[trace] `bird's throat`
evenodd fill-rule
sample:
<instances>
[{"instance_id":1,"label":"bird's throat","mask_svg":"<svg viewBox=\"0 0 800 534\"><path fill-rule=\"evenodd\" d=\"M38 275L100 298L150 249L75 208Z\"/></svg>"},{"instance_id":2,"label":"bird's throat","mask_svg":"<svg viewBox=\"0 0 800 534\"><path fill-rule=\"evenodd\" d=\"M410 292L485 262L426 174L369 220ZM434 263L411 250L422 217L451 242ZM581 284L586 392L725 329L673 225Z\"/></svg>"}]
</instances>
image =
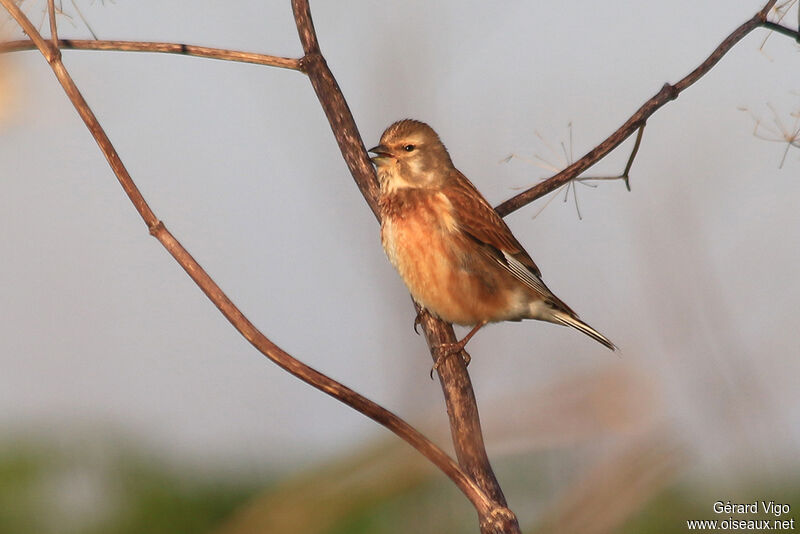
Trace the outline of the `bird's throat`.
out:
<instances>
[{"instance_id":1,"label":"bird's throat","mask_svg":"<svg viewBox=\"0 0 800 534\"><path fill-rule=\"evenodd\" d=\"M388 164L388 165L379 166L377 172L382 195L387 195L392 194L401 189L411 188L415 186L403 177L397 165Z\"/></svg>"}]
</instances>

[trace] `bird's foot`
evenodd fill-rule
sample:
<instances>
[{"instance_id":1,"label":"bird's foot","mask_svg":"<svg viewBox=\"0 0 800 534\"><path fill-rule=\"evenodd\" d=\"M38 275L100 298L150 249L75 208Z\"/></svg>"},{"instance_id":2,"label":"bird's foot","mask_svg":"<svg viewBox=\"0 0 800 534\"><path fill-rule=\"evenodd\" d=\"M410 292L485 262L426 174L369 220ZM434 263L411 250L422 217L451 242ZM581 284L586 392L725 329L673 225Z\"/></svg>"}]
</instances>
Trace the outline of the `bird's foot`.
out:
<instances>
[{"instance_id":1,"label":"bird's foot","mask_svg":"<svg viewBox=\"0 0 800 534\"><path fill-rule=\"evenodd\" d=\"M469 354L464 348L468 339L465 339L455 343L447 343L441 344L435 347L434 351L436 358L430 372L431 379L433 379L433 375L443 363L447 357L457 354L460 355L465 365L468 366L471 360L471 356Z\"/></svg>"},{"instance_id":2,"label":"bird's foot","mask_svg":"<svg viewBox=\"0 0 800 534\"><path fill-rule=\"evenodd\" d=\"M422 319L422 315L425 311L422 311L418 312L414 320L413 328L415 333L420 336L420 332L418 331L418 327L421 323Z\"/></svg>"},{"instance_id":3,"label":"bird's foot","mask_svg":"<svg viewBox=\"0 0 800 534\"><path fill-rule=\"evenodd\" d=\"M431 317L430 312L425 308L419 307L417 313L415 317L413 326L414 330L417 335L421 334L418 329L418 326L420 326L424 318Z\"/></svg>"},{"instance_id":4,"label":"bird's foot","mask_svg":"<svg viewBox=\"0 0 800 534\"><path fill-rule=\"evenodd\" d=\"M437 370L446 357L452 354L460 353L466 367L470 363L471 357L464 349L469 340L486 324L486 321L481 321L473 327L471 331L460 341L453 343L443 343L435 347L434 351L436 355L436 359L431 372L431 378L433 378L433 372Z\"/></svg>"}]
</instances>

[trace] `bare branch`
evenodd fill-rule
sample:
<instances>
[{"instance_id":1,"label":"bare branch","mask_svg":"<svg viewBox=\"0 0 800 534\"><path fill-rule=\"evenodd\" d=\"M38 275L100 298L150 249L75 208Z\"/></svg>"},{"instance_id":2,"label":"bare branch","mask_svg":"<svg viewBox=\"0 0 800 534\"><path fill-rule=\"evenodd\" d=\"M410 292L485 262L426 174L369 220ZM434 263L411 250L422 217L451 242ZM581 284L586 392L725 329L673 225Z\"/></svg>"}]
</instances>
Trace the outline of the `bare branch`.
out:
<instances>
[{"instance_id":1,"label":"bare branch","mask_svg":"<svg viewBox=\"0 0 800 534\"><path fill-rule=\"evenodd\" d=\"M791 37L800 42L800 32L776 23L768 21L766 21L761 25L765 28L775 32L786 36Z\"/></svg>"},{"instance_id":2,"label":"bare branch","mask_svg":"<svg viewBox=\"0 0 800 534\"><path fill-rule=\"evenodd\" d=\"M437 369L446 403L454 446L460 464L465 471L476 480L492 499L505 506L506 501L500 486L494 474L484 445L479 415L469 374L463 359L457 356L446 358ZM426 313L421 313L420 320L434 361L436 361L434 348L444 343L456 340L452 325L439 320ZM417 306L418 313L423 311Z\"/></svg>"},{"instance_id":3,"label":"bare branch","mask_svg":"<svg viewBox=\"0 0 800 534\"><path fill-rule=\"evenodd\" d=\"M639 129L637 135L632 151L623 173L622 178L624 179L627 190L630 191L629 174L633 164L635 158L638 152L641 142L643 135L645 124L642 124Z\"/></svg>"},{"instance_id":4,"label":"bare branch","mask_svg":"<svg viewBox=\"0 0 800 534\"><path fill-rule=\"evenodd\" d=\"M757 14L734 30L698 67L674 85L665 84L660 91L646 102L620 127L605 140L574 163L550 178L516 195L497 206L496 210L501 216L505 216L551 192L577 177L588 168L604 157L645 124L648 118L667 103L677 98L681 92L693 84L714 67L727 52L755 28L767 25L767 16L777 0L770 0Z\"/></svg>"},{"instance_id":5,"label":"bare branch","mask_svg":"<svg viewBox=\"0 0 800 534\"><path fill-rule=\"evenodd\" d=\"M160 242L233 326L257 349L282 368L309 384L348 405L386 427L410 444L450 477L473 504L482 518L495 516L499 513L495 504L487 497L479 486L443 451L407 423L389 411L336 381L297 360L281 349L260 332L240 311L206 272L166 228L149 207L131 178L110 141L61 61L58 49L49 41L45 40L13 0L0 0L0 2L31 38L48 61L65 91L106 157L112 169L151 233Z\"/></svg>"},{"instance_id":6,"label":"bare branch","mask_svg":"<svg viewBox=\"0 0 800 534\"><path fill-rule=\"evenodd\" d=\"M56 18L55 16L56 14L54 0L48 0L47 3L49 23L52 44L57 47L58 45L58 38Z\"/></svg>"},{"instance_id":7,"label":"bare branch","mask_svg":"<svg viewBox=\"0 0 800 534\"><path fill-rule=\"evenodd\" d=\"M560 186L556 191L565 190L564 203L568 201L571 188L578 218L582 221L582 217L578 202L577 184L579 183L587 187L597 188L596 184L588 183L596 181L610 181L623 180L629 192L630 190L630 171L641 144L645 124L639 128L635 141L623 172L617 175L592 175L588 176L582 175L575 178ZM561 168L555 166L537 154L534 155L535 160L531 160L515 154L512 154L500 161L508 162L515 158L521 159L556 172L560 172ZM570 134L569 153L563 142L560 143L566 159L564 166L572 164L572 129L569 123ZM534 219L558 196L554 195L533 214ZM548 142L537 132L538 136L546 143ZM550 145L551 152L554 149Z\"/></svg>"},{"instance_id":8,"label":"bare branch","mask_svg":"<svg viewBox=\"0 0 800 534\"><path fill-rule=\"evenodd\" d=\"M305 54L301 61L302 69L308 76L326 115L343 157L356 183L374 214L379 219L378 201L379 189L375 172L346 101L320 50L307 1L291 1L299 37Z\"/></svg>"},{"instance_id":9,"label":"bare branch","mask_svg":"<svg viewBox=\"0 0 800 534\"><path fill-rule=\"evenodd\" d=\"M478 511L482 533L520 533L516 517L507 507L501 488L494 475L486 453L480 428L477 405L469 376L462 360L457 358L448 358L438 369L447 407L456 452L460 465L493 501L491 509ZM291 0L298 32L305 54L302 60L303 70L307 73L330 124L344 158L359 188L376 217L380 218L378 207L378 196L379 190L374 169L369 161L364 145L343 95L320 50L307 0ZM452 326L424 314L422 323L434 362L436 358L432 347L456 341Z\"/></svg>"},{"instance_id":10,"label":"bare branch","mask_svg":"<svg viewBox=\"0 0 800 534\"><path fill-rule=\"evenodd\" d=\"M575 178L572 182L602 181L623 180L628 191L630 191L630 171L640 147L643 136L644 128L646 124L642 124L638 130L635 141L625 167L622 174L614 176L580 176Z\"/></svg>"},{"instance_id":11,"label":"bare branch","mask_svg":"<svg viewBox=\"0 0 800 534\"><path fill-rule=\"evenodd\" d=\"M104 40L81 40L63 39L56 42L60 49L121 51L140 52L167 53L264 65L301 71L300 60L293 58L289 58L239 51L175 43ZM0 43L0 53L37 49L37 44L31 40L18 40Z\"/></svg>"}]
</instances>

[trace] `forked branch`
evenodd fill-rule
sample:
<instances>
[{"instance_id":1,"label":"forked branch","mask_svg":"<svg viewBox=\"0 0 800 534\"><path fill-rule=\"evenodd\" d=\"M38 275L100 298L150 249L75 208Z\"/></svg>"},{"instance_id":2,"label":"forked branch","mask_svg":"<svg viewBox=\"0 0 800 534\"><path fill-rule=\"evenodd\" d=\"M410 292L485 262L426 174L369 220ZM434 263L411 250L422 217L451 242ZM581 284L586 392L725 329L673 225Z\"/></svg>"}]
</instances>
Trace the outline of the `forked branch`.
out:
<instances>
[{"instance_id":1,"label":"forked branch","mask_svg":"<svg viewBox=\"0 0 800 534\"><path fill-rule=\"evenodd\" d=\"M775 24L767 21L767 17L777 0L770 0L758 13L737 28L694 70L674 85L665 84L659 92L643 104L628 120L606 139L582 157L555 175L520 193L498 205L495 209L501 216L505 216L551 192L577 177L583 172L610 153L636 131L641 129L649 118L659 109L669 102L676 99L681 92L693 84L714 67L731 48L757 27L763 27L792 36L797 36L797 32L781 26L777 29Z\"/></svg>"},{"instance_id":2,"label":"forked branch","mask_svg":"<svg viewBox=\"0 0 800 534\"><path fill-rule=\"evenodd\" d=\"M492 501L491 509L477 509L482 533L501 533L512 534L520 532L516 517L508 508L500 486L493 472L484 446L477 406L469 375L461 358L448 358L437 369L444 392L454 445L460 466ZM325 113L344 159L356 183L376 217L380 217L377 204L379 191L376 174L368 158L364 145L346 101L320 50L307 0L291 0L296 24L304 52L302 63L303 69L308 75ZM456 341L452 326L425 314L421 323L426 335L432 356L435 362L433 347Z\"/></svg>"},{"instance_id":3,"label":"forked branch","mask_svg":"<svg viewBox=\"0 0 800 534\"><path fill-rule=\"evenodd\" d=\"M13 0L0 0L0 2L22 28L50 64L58 80L98 144L117 178L151 233L167 250L234 327L258 350L282 368L309 384L348 405L386 427L411 445L438 467L459 487L473 504L481 517L490 517L497 513L496 506L476 483L444 452L415 429L394 414L336 381L297 360L281 349L260 332L240 311L206 272L166 228L150 208L132 179L106 134L61 61L60 51L56 41L45 40L35 27Z\"/></svg>"}]
</instances>

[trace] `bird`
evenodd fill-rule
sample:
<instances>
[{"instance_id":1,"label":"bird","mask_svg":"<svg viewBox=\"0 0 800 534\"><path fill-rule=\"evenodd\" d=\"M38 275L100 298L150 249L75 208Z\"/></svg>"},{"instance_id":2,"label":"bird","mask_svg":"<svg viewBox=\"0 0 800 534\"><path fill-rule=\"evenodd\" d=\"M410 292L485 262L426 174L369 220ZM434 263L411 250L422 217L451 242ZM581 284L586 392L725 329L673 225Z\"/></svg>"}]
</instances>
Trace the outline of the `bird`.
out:
<instances>
[{"instance_id":1,"label":"bird","mask_svg":"<svg viewBox=\"0 0 800 534\"><path fill-rule=\"evenodd\" d=\"M503 220L468 178L455 167L445 146L433 128L419 120L405 119L391 124L383 133L377 146L370 148L380 187L378 207L381 220L381 242L388 258L403 280L419 307L446 322L473 327L461 341L438 345L435 367L449 354L462 352L471 338L488 323L534 319L575 328L612 350L618 348L609 339L586 323L544 284L540 270Z\"/></svg>"}]
</instances>

